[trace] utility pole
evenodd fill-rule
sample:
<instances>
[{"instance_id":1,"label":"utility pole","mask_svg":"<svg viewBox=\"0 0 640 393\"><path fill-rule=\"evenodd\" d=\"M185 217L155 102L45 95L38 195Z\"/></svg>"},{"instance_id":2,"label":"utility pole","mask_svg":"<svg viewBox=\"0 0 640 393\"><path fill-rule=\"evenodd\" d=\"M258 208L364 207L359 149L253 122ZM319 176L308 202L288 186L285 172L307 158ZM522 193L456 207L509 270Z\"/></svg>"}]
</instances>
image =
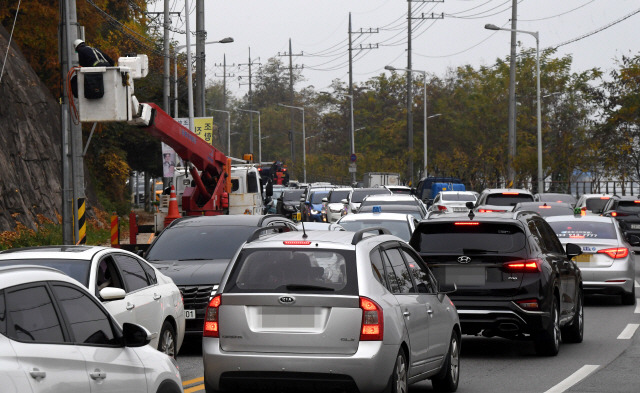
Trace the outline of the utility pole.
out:
<instances>
[{"instance_id":1,"label":"utility pole","mask_svg":"<svg viewBox=\"0 0 640 393\"><path fill-rule=\"evenodd\" d=\"M248 77L249 83L248 81L249 89L249 109L253 111L252 90L252 66L255 64L259 65L262 63L254 63L251 58L250 47L249 48L249 54L248 63L244 64L238 64L241 66L248 65ZM251 154L253 154L253 113L250 113L250 128L249 149ZM241 82L240 85L244 85Z\"/></svg>"},{"instance_id":2,"label":"utility pole","mask_svg":"<svg viewBox=\"0 0 640 393\"><path fill-rule=\"evenodd\" d=\"M508 150L507 173L507 187L513 187L515 180L515 168L514 168L516 152L516 118L515 114L516 108L515 92L516 76L516 47L517 43L516 39L517 33L517 0L512 0L511 32L510 65L509 92L508 125Z\"/></svg>"},{"instance_id":3,"label":"utility pole","mask_svg":"<svg viewBox=\"0 0 640 393\"><path fill-rule=\"evenodd\" d=\"M278 52L278 56L289 56L289 79L290 101L290 105L293 106L295 97L294 92L294 80L293 69L299 69L304 68L304 66L300 67L297 64L294 68L293 61L293 56L303 56L303 51L298 54L293 54L292 50L292 46L291 39L289 39L289 52L282 53ZM295 140L294 136L295 134L293 130L294 128L294 114L293 109L290 108L290 117L291 121L290 123L291 127L289 132L289 136L291 155L292 162L295 162Z\"/></svg>"},{"instance_id":4,"label":"utility pole","mask_svg":"<svg viewBox=\"0 0 640 393\"><path fill-rule=\"evenodd\" d=\"M204 27L204 0L196 0L196 71L196 94L195 101L196 117L201 117L205 116L205 45L207 33ZM186 34L190 34L188 30ZM186 16L188 19L189 15Z\"/></svg>"},{"instance_id":5,"label":"utility pole","mask_svg":"<svg viewBox=\"0 0 640 393\"><path fill-rule=\"evenodd\" d=\"M223 57L223 62L222 64L216 63L214 64L216 67L221 66L223 67L223 75L222 73L223 81L223 88L222 105L222 109L226 111L227 110L226 101L227 90L226 87L226 80L227 76L232 77L236 76L234 75L236 74L227 74L226 69L226 54L224 54ZM228 120L226 118L224 122L223 120L223 129L225 125L224 123ZM216 77L220 77L220 75L216 74L213 75ZM230 65L235 67L235 64ZM226 124L227 128L231 125L227 125Z\"/></svg>"},{"instance_id":6,"label":"utility pole","mask_svg":"<svg viewBox=\"0 0 640 393\"><path fill-rule=\"evenodd\" d=\"M169 0L164 0L164 12L144 12L148 15L163 15L163 26L164 30L163 43L164 68L163 83L163 108L165 112L170 113L170 63L171 59L170 50L170 26L171 24L170 15L180 15L180 12L169 12Z\"/></svg>"}]
</instances>

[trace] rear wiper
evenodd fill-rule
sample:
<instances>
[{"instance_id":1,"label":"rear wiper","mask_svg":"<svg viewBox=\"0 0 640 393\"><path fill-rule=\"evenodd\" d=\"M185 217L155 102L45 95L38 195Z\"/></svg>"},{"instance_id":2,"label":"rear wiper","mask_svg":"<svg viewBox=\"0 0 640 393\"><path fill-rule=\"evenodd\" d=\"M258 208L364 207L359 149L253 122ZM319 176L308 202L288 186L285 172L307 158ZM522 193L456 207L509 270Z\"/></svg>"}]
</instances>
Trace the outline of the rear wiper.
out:
<instances>
[{"instance_id":1,"label":"rear wiper","mask_svg":"<svg viewBox=\"0 0 640 393\"><path fill-rule=\"evenodd\" d=\"M497 253L500 251L496 250L476 249L472 248L463 248L463 254L482 254Z\"/></svg>"},{"instance_id":2,"label":"rear wiper","mask_svg":"<svg viewBox=\"0 0 640 393\"><path fill-rule=\"evenodd\" d=\"M286 285L286 289L289 290L312 290L331 291L335 291L335 289L333 288L322 286L313 285L301 284L288 284L290 285Z\"/></svg>"}]
</instances>

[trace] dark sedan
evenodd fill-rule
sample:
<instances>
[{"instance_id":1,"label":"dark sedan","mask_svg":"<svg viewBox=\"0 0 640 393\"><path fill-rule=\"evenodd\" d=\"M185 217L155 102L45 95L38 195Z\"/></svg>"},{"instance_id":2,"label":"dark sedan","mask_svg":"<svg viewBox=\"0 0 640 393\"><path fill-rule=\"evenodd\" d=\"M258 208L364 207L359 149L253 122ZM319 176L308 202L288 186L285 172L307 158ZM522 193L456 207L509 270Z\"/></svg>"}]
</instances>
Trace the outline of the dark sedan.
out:
<instances>
[{"instance_id":1,"label":"dark sedan","mask_svg":"<svg viewBox=\"0 0 640 393\"><path fill-rule=\"evenodd\" d=\"M623 231L628 240L630 235L634 235L640 237L640 199L636 196L612 196L605 205L602 212L602 216L613 217L619 222L622 231Z\"/></svg>"}]
</instances>

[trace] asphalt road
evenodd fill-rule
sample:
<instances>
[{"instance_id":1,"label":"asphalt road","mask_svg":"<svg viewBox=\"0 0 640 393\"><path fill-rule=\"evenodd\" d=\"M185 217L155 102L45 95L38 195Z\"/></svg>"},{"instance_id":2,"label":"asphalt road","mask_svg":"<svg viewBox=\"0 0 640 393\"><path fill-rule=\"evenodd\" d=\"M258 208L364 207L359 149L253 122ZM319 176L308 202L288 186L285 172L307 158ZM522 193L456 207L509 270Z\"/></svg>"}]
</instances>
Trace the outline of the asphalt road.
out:
<instances>
[{"instance_id":1,"label":"asphalt road","mask_svg":"<svg viewBox=\"0 0 640 393\"><path fill-rule=\"evenodd\" d=\"M562 344L557 357L540 357L536 355L532 343L524 341L513 341L497 338L463 336L459 392L489 392L493 393L510 392L542 392L546 393L573 392L640 392L640 334L633 334L640 323L640 306L622 306L618 297L604 296L588 296L585 300L585 338L581 344ZM186 339L178 359L186 393L204 392L200 339ZM410 393L433 392L429 380L410 386ZM639 257L636 255L636 272L640 272ZM640 296L640 287L635 290ZM636 274L636 285L640 281Z\"/></svg>"}]
</instances>

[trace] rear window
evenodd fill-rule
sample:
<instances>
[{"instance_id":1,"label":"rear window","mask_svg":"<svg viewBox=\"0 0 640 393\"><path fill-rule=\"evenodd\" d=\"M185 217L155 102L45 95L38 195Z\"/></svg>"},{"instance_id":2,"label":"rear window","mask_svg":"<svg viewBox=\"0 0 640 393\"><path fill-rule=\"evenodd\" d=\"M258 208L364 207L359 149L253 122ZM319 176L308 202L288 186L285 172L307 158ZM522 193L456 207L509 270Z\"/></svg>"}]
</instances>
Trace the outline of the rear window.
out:
<instances>
[{"instance_id":1,"label":"rear window","mask_svg":"<svg viewBox=\"0 0 640 393\"><path fill-rule=\"evenodd\" d=\"M538 196L538 200L544 202L561 202L565 203L574 204L576 203L576 199L571 195L566 194L539 194Z\"/></svg>"},{"instance_id":2,"label":"rear window","mask_svg":"<svg viewBox=\"0 0 640 393\"><path fill-rule=\"evenodd\" d=\"M314 204L318 204L322 203L322 199L326 197L327 197L328 193L326 192L314 192L311 198L311 203Z\"/></svg>"},{"instance_id":3,"label":"rear window","mask_svg":"<svg viewBox=\"0 0 640 393\"><path fill-rule=\"evenodd\" d=\"M636 201L619 201L616 210L621 212L634 213L640 213L640 200Z\"/></svg>"},{"instance_id":4,"label":"rear window","mask_svg":"<svg viewBox=\"0 0 640 393\"><path fill-rule=\"evenodd\" d=\"M605 204L607 203L610 198L606 197L599 197L595 198L590 198L586 200L586 206L587 210L594 211L599 211L603 209Z\"/></svg>"},{"instance_id":5,"label":"rear window","mask_svg":"<svg viewBox=\"0 0 640 393\"><path fill-rule=\"evenodd\" d=\"M346 221L338 223L346 230L355 232L361 229L373 227L382 227L388 229L393 235L397 236L406 241L410 239L411 234L408 223L406 221L388 220L357 220L355 221Z\"/></svg>"},{"instance_id":6,"label":"rear window","mask_svg":"<svg viewBox=\"0 0 640 393\"><path fill-rule=\"evenodd\" d=\"M299 201L302 195L305 190L303 189L298 189L290 191L285 191L283 194L283 200L288 201Z\"/></svg>"},{"instance_id":7,"label":"rear window","mask_svg":"<svg viewBox=\"0 0 640 393\"><path fill-rule=\"evenodd\" d=\"M350 192L351 191L347 190L345 191L332 191L329 196L329 203L340 203L342 199L347 199Z\"/></svg>"},{"instance_id":8,"label":"rear window","mask_svg":"<svg viewBox=\"0 0 640 393\"><path fill-rule=\"evenodd\" d=\"M387 206L391 205L410 206L416 206L418 201L412 200L386 200L382 201L378 200L365 200L361 202L361 207L370 206Z\"/></svg>"},{"instance_id":9,"label":"rear window","mask_svg":"<svg viewBox=\"0 0 640 393\"><path fill-rule=\"evenodd\" d=\"M17 265L36 265L49 267L57 269L78 281L87 288L88 286L89 276L89 272L91 264L91 260L78 260L56 259L16 259L12 260L0 260L0 266Z\"/></svg>"},{"instance_id":10,"label":"rear window","mask_svg":"<svg viewBox=\"0 0 640 393\"><path fill-rule=\"evenodd\" d=\"M498 223L470 222L474 225L467 225L470 221L465 221L463 226L452 222L421 225L416 231L420 231L419 235L412 238L411 245L421 253L481 254L513 253L525 248L525 235L522 229L518 226L510 224Z\"/></svg>"},{"instance_id":11,"label":"rear window","mask_svg":"<svg viewBox=\"0 0 640 393\"><path fill-rule=\"evenodd\" d=\"M472 194L455 194L443 193L442 196L442 200L447 201L470 201L474 202L476 201L476 197Z\"/></svg>"},{"instance_id":12,"label":"rear window","mask_svg":"<svg viewBox=\"0 0 640 393\"><path fill-rule=\"evenodd\" d=\"M614 225L613 223L601 222L577 221L555 221L549 223L560 240L561 239L616 239L617 237Z\"/></svg>"},{"instance_id":13,"label":"rear window","mask_svg":"<svg viewBox=\"0 0 640 393\"><path fill-rule=\"evenodd\" d=\"M342 295L346 294L353 295L358 294L357 275L353 251L313 249L284 249L266 249L246 250L242 251L233 269L224 292L230 293L263 292L269 293L284 292L338 294Z\"/></svg>"},{"instance_id":14,"label":"rear window","mask_svg":"<svg viewBox=\"0 0 640 393\"><path fill-rule=\"evenodd\" d=\"M533 202L533 196L528 194L493 194L488 196L485 203L486 205L507 206L514 206L518 203L525 202Z\"/></svg>"},{"instance_id":15,"label":"rear window","mask_svg":"<svg viewBox=\"0 0 640 393\"><path fill-rule=\"evenodd\" d=\"M351 196L351 202L356 203L361 203L366 196L369 195L390 194L392 193L388 190L384 188L380 188L378 189L368 189L354 190Z\"/></svg>"},{"instance_id":16,"label":"rear window","mask_svg":"<svg viewBox=\"0 0 640 393\"><path fill-rule=\"evenodd\" d=\"M574 213L573 209L569 206L546 205L543 203L536 203L532 204L527 204L519 206L517 210L520 211L533 211L544 217L563 215L573 215Z\"/></svg>"}]
</instances>

